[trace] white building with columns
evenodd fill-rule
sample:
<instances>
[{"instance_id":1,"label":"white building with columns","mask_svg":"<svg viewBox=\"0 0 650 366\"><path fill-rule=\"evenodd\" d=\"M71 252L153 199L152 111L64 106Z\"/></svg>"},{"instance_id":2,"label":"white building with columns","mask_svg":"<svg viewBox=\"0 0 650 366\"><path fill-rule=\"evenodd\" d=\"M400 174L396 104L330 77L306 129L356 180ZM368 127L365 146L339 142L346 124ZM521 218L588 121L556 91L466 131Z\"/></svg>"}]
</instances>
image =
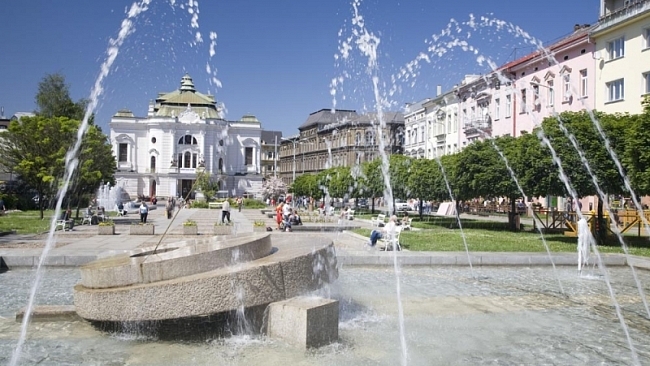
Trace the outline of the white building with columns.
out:
<instances>
[{"instance_id":1,"label":"white building with columns","mask_svg":"<svg viewBox=\"0 0 650 366\"><path fill-rule=\"evenodd\" d=\"M120 110L110 120L110 138L117 161L116 183L132 196L155 196L194 197L193 185L199 173L204 171L212 181L218 183L221 195L239 196L248 193L253 195L261 191L262 181L260 170L261 123L252 115L243 116L239 121L228 121L223 119L220 108L213 96L196 91L191 77L186 74L182 79L179 89L169 93L159 93L155 101L150 102L146 117L136 117L130 110Z\"/></svg>"}]
</instances>

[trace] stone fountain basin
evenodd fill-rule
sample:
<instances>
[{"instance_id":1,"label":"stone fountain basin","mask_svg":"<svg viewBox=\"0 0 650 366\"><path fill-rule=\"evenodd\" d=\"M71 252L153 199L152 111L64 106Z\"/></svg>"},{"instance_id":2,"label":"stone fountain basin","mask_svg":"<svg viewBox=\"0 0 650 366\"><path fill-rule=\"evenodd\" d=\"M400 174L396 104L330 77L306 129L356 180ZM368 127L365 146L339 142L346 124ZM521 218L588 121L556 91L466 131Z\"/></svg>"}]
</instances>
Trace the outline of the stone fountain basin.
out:
<instances>
[{"instance_id":1,"label":"stone fountain basin","mask_svg":"<svg viewBox=\"0 0 650 366\"><path fill-rule=\"evenodd\" d=\"M141 248L111 257L101 259L87 264L81 267L81 284L87 288L102 288L121 287L141 283L148 283L171 279L208 271L234 264L254 260L271 254L272 249L270 235L267 233L232 236L217 236L205 239L187 240L164 245Z\"/></svg>"},{"instance_id":2,"label":"stone fountain basin","mask_svg":"<svg viewBox=\"0 0 650 366\"><path fill-rule=\"evenodd\" d=\"M261 258L238 264L219 268L209 271L155 282L133 284L121 287L105 288L89 288L80 283L74 287L74 302L77 313L83 318L98 321L142 321L175 319L208 315L267 304L300 295L318 288L325 284L333 281L338 277L333 242L325 237L294 234L290 235L274 234L265 234L263 237L274 236L272 253ZM250 235L249 240L258 236Z\"/></svg>"}]
</instances>

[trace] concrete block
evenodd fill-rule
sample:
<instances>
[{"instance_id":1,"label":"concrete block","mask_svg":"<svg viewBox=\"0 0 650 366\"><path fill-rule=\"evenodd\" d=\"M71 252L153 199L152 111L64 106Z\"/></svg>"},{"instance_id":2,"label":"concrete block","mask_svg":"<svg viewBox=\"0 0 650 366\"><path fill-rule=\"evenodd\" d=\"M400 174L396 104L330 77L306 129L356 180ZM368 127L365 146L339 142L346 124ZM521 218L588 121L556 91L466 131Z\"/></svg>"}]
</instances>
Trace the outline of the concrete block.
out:
<instances>
[{"instance_id":1,"label":"concrete block","mask_svg":"<svg viewBox=\"0 0 650 366\"><path fill-rule=\"evenodd\" d=\"M397 256L397 261L399 265L406 266L427 266L431 265L431 255L422 255L416 254L412 255L402 252L400 252L396 254ZM379 265L394 265L394 256L393 252L389 252L388 254L380 256L378 260Z\"/></svg>"},{"instance_id":2,"label":"concrete block","mask_svg":"<svg viewBox=\"0 0 650 366\"><path fill-rule=\"evenodd\" d=\"M323 346L338 341L339 304L336 300L313 297L305 297L301 296L269 304L267 331L269 337L283 340L291 344L307 348Z\"/></svg>"},{"instance_id":3,"label":"concrete block","mask_svg":"<svg viewBox=\"0 0 650 366\"><path fill-rule=\"evenodd\" d=\"M35 262L35 258L36 257L27 255L25 256L3 256L3 260L4 259L6 264L9 268L16 267L30 267L34 266Z\"/></svg>"},{"instance_id":4,"label":"concrete block","mask_svg":"<svg viewBox=\"0 0 650 366\"><path fill-rule=\"evenodd\" d=\"M65 256L64 260L65 262L65 266L80 266L91 262L95 260L96 260L97 257L93 255L76 255L74 256Z\"/></svg>"},{"instance_id":5,"label":"concrete block","mask_svg":"<svg viewBox=\"0 0 650 366\"><path fill-rule=\"evenodd\" d=\"M77 314L73 305L37 305L32 308L32 315L30 319L33 322L70 321L82 320ZM16 322L22 322L26 309L24 307L16 313Z\"/></svg>"},{"instance_id":6,"label":"concrete block","mask_svg":"<svg viewBox=\"0 0 650 366\"><path fill-rule=\"evenodd\" d=\"M430 258L431 264L432 265L436 266L441 265L456 265L457 263L457 259L456 255L446 255L437 253Z\"/></svg>"},{"instance_id":7,"label":"concrete block","mask_svg":"<svg viewBox=\"0 0 650 366\"><path fill-rule=\"evenodd\" d=\"M44 261L44 265L49 266L64 266L65 264L65 256L61 255L59 256L47 256ZM35 265L37 265L40 260L40 258L35 258Z\"/></svg>"}]
</instances>

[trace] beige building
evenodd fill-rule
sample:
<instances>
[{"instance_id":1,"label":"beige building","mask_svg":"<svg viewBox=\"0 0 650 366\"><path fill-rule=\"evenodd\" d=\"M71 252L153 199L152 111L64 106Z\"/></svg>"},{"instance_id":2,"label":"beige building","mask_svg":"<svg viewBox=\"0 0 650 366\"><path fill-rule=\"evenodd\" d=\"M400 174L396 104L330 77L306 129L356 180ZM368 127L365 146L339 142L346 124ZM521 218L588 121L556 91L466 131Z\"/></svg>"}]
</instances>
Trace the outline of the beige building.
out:
<instances>
[{"instance_id":1,"label":"beige building","mask_svg":"<svg viewBox=\"0 0 650 366\"><path fill-rule=\"evenodd\" d=\"M306 173L317 173L330 167L343 166L352 166L374 159L379 156L379 146L378 133L379 119L377 113L359 115L355 110L340 110L322 109L311 114L299 128L299 134L283 139L280 148L279 174L285 183L291 184L295 178ZM383 117L385 127L381 129L384 140L384 151L388 154L403 153L404 127L404 115L400 112L384 112Z\"/></svg>"},{"instance_id":2,"label":"beige building","mask_svg":"<svg viewBox=\"0 0 650 366\"><path fill-rule=\"evenodd\" d=\"M279 154L279 149L282 138L282 132L278 131L267 131L263 130L261 133L261 173L264 179L272 177L276 175L277 166L279 162L277 158Z\"/></svg>"},{"instance_id":3,"label":"beige building","mask_svg":"<svg viewBox=\"0 0 650 366\"><path fill-rule=\"evenodd\" d=\"M601 0L599 23L590 34L592 40L595 44L594 59L596 63L596 99L595 108L601 111L612 113L618 112L636 114L643 112L641 102L644 96L650 94L650 0Z\"/></svg>"}]
</instances>

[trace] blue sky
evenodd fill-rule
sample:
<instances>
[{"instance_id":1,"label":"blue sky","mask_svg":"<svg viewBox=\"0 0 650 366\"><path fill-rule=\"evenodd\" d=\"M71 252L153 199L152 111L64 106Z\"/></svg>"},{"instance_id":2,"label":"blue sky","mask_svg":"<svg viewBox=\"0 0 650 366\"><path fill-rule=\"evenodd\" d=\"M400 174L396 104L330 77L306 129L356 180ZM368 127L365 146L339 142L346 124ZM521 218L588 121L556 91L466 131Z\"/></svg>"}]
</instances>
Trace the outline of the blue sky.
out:
<instances>
[{"instance_id":1,"label":"blue sky","mask_svg":"<svg viewBox=\"0 0 650 366\"><path fill-rule=\"evenodd\" d=\"M96 121L106 132L111 115L121 108L128 108L141 117L146 114L147 105L158 93L176 90L184 73L190 73L198 90L212 93L227 107L226 119L235 120L246 114L255 114L267 130L280 130L286 135L296 134L310 113L333 105L330 89L331 80L342 75L348 75L336 97L337 108L355 109L361 112L374 108L370 77L366 72L366 59L355 51L347 60L335 59L340 41L351 35L352 0L199 1L199 29L204 42L192 47L193 33L185 0L152 0L148 10L135 19L135 31L126 40L104 84L104 93L99 102ZM511 22L543 42L551 41L571 32L574 24L594 23L598 18L599 1L546 0L540 8L530 2L457 0L450 2L415 0L395 1L363 0L358 7L366 29L380 39L377 71L383 95L390 101L392 109L435 95L435 85L442 85L444 90L459 82L464 74L486 72L487 65L478 66L476 55L454 48L441 57L433 57L405 82L391 82L398 71L420 54L427 53L426 40L446 28L451 19L467 23L472 13L477 21L482 16ZM62 72L70 86L73 99L88 97L105 58L109 38L115 38L131 1L43 0L22 0L3 3L0 27L0 104L8 117L18 111L33 111L38 82L48 73ZM472 28L462 24L460 33L453 32L454 37L480 50L481 54L503 64L532 50L520 37L489 27ZM221 88L210 85L206 66L216 68ZM216 55L209 59L209 32L217 33ZM387 94L394 86L398 92Z\"/></svg>"}]
</instances>

